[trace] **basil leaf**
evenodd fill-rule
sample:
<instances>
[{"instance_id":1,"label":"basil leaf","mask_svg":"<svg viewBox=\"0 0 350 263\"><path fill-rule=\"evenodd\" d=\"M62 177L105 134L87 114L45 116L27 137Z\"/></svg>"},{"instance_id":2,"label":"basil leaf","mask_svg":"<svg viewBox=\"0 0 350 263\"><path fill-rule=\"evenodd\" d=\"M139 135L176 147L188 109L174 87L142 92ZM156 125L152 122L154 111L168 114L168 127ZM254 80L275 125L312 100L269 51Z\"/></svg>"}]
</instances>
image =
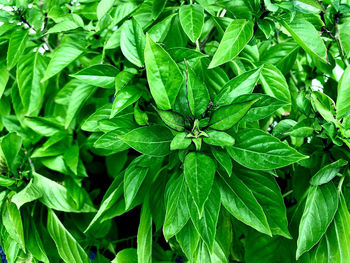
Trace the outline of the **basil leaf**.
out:
<instances>
[{"instance_id":1,"label":"basil leaf","mask_svg":"<svg viewBox=\"0 0 350 263\"><path fill-rule=\"evenodd\" d=\"M204 10L202 6L198 5L191 4L189 5L184 5L180 7L179 14L180 22L183 29L186 34L190 39L192 42L196 42L200 36L202 32L202 30L204 23Z\"/></svg>"}]
</instances>

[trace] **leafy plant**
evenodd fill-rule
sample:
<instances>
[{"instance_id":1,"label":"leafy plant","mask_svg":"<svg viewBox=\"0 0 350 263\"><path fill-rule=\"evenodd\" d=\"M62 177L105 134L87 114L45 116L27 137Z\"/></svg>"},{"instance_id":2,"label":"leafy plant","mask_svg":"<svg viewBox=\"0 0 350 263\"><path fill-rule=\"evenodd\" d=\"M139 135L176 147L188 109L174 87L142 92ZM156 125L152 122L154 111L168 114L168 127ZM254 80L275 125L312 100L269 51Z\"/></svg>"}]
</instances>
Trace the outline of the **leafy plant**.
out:
<instances>
[{"instance_id":1,"label":"leafy plant","mask_svg":"<svg viewBox=\"0 0 350 263\"><path fill-rule=\"evenodd\" d=\"M3 262L129 262L350 262L349 166L350 152L350 34L350 1L312 0L284 1L166 0L16 1L0 1L0 44L3 51L0 55L0 202L1 206L0 251Z\"/></svg>"}]
</instances>

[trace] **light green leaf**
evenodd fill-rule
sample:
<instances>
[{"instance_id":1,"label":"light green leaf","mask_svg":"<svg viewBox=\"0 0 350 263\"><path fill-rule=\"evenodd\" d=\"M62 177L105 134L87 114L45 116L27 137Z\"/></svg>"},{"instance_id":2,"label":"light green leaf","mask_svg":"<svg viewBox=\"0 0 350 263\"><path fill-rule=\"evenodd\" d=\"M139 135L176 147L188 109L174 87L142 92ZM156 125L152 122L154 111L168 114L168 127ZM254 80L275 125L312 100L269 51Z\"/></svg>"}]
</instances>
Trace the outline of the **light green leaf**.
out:
<instances>
[{"instance_id":1,"label":"light green leaf","mask_svg":"<svg viewBox=\"0 0 350 263\"><path fill-rule=\"evenodd\" d=\"M24 124L37 133L43 136L47 136L49 137L54 135L57 133L64 131L64 126L56 119L55 119L48 117L29 117L24 120Z\"/></svg>"},{"instance_id":2,"label":"light green leaf","mask_svg":"<svg viewBox=\"0 0 350 263\"><path fill-rule=\"evenodd\" d=\"M254 25L252 21L245 20L241 19L234 19L229 25L226 30L217 50L214 55L212 60L210 63L209 68L213 68L225 63L235 58L243 49L248 42L249 42L253 35L253 27Z\"/></svg>"},{"instance_id":3,"label":"light green leaf","mask_svg":"<svg viewBox=\"0 0 350 263\"><path fill-rule=\"evenodd\" d=\"M184 166L184 173L187 185L197 207L199 213L201 216L206 202L211 191L214 179L215 172L216 170L214 161L210 157L206 155L201 153L191 152L185 157Z\"/></svg>"},{"instance_id":4,"label":"light green leaf","mask_svg":"<svg viewBox=\"0 0 350 263\"><path fill-rule=\"evenodd\" d=\"M176 234L176 239L178 242L181 248L189 260L193 260L194 252L196 249L198 245L199 241L199 235L191 220L189 220L179 233ZM187 206L185 209L188 210ZM186 199L185 202L187 201Z\"/></svg>"},{"instance_id":5,"label":"light green leaf","mask_svg":"<svg viewBox=\"0 0 350 263\"><path fill-rule=\"evenodd\" d=\"M336 104L337 114L337 118L340 119L344 117L350 113L350 67L348 66L344 72L338 84L337 97Z\"/></svg>"},{"instance_id":6,"label":"light green leaf","mask_svg":"<svg viewBox=\"0 0 350 263\"><path fill-rule=\"evenodd\" d=\"M286 209L280 189L276 181L273 176L267 173L261 172L245 169L234 169L234 174L250 189L257 200L263 209L267 219L270 228L273 235L280 235L286 238L292 239L288 229L287 213Z\"/></svg>"},{"instance_id":7,"label":"light green leaf","mask_svg":"<svg viewBox=\"0 0 350 263\"><path fill-rule=\"evenodd\" d=\"M261 206L258 202L250 189L234 174L232 174L231 177L222 176L218 177L218 183L220 187L221 196L221 200L224 207L236 218L246 224L252 227L258 231L267 235L271 235L271 231L269 226L267 220L266 216Z\"/></svg>"},{"instance_id":8,"label":"light green leaf","mask_svg":"<svg viewBox=\"0 0 350 263\"><path fill-rule=\"evenodd\" d=\"M176 131L181 132L185 130L185 121L183 117L179 114L175 112L169 111L160 110L155 108L159 116L164 123L166 125L170 128Z\"/></svg>"},{"instance_id":9,"label":"light green leaf","mask_svg":"<svg viewBox=\"0 0 350 263\"><path fill-rule=\"evenodd\" d=\"M145 35L141 27L135 19L132 19L123 24L120 43L122 53L130 62L139 67L144 67L144 59L145 39Z\"/></svg>"},{"instance_id":10,"label":"light green leaf","mask_svg":"<svg viewBox=\"0 0 350 263\"><path fill-rule=\"evenodd\" d=\"M22 57L19 61L17 67L16 75L21 100L24 106L25 114L31 116L37 116L41 109L44 100L44 96L47 86L47 82L42 83L41 80L43 78L47 65L46 58L38 52L32 52Z\"/></svg>"},{"instance_id":11,"label":"light green leaf","mask_svg":"<svg viewBox=\"0 0 350 263\"><path fill-rule=\"evenodd\" d=\"M172 108L174 104L181 85L183 82L183 77L177 65L165 50L161 46L157 44L147 34L146 38L145 57L145 61L147 76L148 81L151 93L158 107L163 110L168 110ZM171 72L171 75L168 73Z\"/></svg>"},{"instance_id":12,"label":"light green leaf","mask_svg":"<svg viewBox=\"0 0 350 263\"><path fill-rule=\"evenodd\" d=\"M163 231L165 239L168 240L175 235L177 235L182 228L184 227L190 216L187 207L186 203L187 193L187 189L184 176L182 175L177 178L169 182L170 186L168 186L166 202L166 210L165 219L163 227Z\"/></svg>"},{"instance_id":13,"label":"light green leaf","mask_svg":"<svg viewBox=\"0 0 350 263\"><path fill-rule=\"evenodd\" d=\"M109 12L109 11L113 6L115 1L113 0L100 0L97 7L97 16L98 20L101 20L102 17Z\"/></svg>"},{"instance_id":14,"label":"light green leaf","mask_svg":"<svg viewBox=\"0 0 350 263\"><path fill-rule=\"evenodd\" d=\"M187 134L184 132L176 134L172 141L171 140L170 148L172 151L175 150L179 150L188 148L191 144L191 140L190 138L186 138Z\"/></svg>"},{"instance_id":15,"label":"light green leaf","mask_svg":"<svg viewBox=\"0 0 350 263\"><path fill-rule=\"evenodd\" d=\"M19 244L24 251L26 251L25 246L24 233L21 214L16 205L8 200L6 200L3 205L2 212L2 221L3 225L10 236L13 239Z\"/></svg>"},{"instance_id":16,"label":"light green leaf","mask_svg":"<svg viewBox=\"0 0 350 263\"><path fill-rule=\"evenodd\" d=\"M27 218L24 223L26 227L25 228L25 237L26 247L29 252L37 259L45 263L49 263L49 260L46 253L39 233L33 219L31 218Z\"/></svg>"},{"instance_id":17,"label":"light green leaf","mask_svg":"<svg viewBox=\"0 0 350 263\"><path fill-rule=\"evenodd\" d=\"M8 167L9 167L13 174L16 174L17 172L16 168L18 164L18 160L17 160L22 144L22 138L18 135L15 133L10 133L6 135L5 135L0 142L1 150L5 159L7 166Z\"/></svg>"},{"instance_id":18,"label":"light green leaf","mask_svg":"<svg viewBox=\"0 0 350 263\"><path fill-rule=\"evenodd\" d=\"M259 170L269 170L283 167L308 157L298 152L275 137L261 130L255 129L241 129L234 137L236 142L234 146L227 148L228 152L233 159L247 168Z\"/></svg>"},{"instance_id":19,"label":"light green leaf","mask_svg":"<svg viewBox=\"0 0 350 263\"><path fill-rule=\"evenodd\" d=\"M49 209L48 214L47 227L50 235L54 241L56 245L59 254L62 259L67 263L75 262L80 263L89 263L90 261L87 255L83 249L80 245L71 234L60 221L59 219L51 209Z\"/></svg>"},{"instance_id":20,"label":"light green leaf","mask_svg":"<svg viewBox=\"0 0 350 263\"><path fill-rule=\"evenodd\" d=\"M296 257L297 259L303 254L310 249L322 238L333 219L338 207L338 199L339 199L337 190L333 183L329 181L329 183L319 186L310 186L303 214L300 222L299 229L299 236L297 242L297 248Z\"/></svg>"},{"instance_id":21,"label":"light green leaf","mask_svg":"<svg viewBox=\"0 0 350 263\"><path fill-rule=\"evenodd\" d=\"M341 167L344 166L348 164L348 162L342 159L341 159L327 165L322 168L311 178L310 183L310 184L315 185L321 185L327 183L333 179L338 173L339 172Z\"/></svg>"},{"instance_id":22,"label":"light green leaf","mask_svg":"<svg viewBox=\"0 0 350 263\"><path fill-rule=\"evenodd\" d=\"M134 103L140 98L142 94L139 88L135 86L130 86L125 87L117 93L113 102L110 118L114 117L123 110Z\"/></svg>"},{"instance_id":23,"label":"light green leaf","mask_svg":"<svg viewBox=\"0 0 350 263\"><path fill-rule=\"evenodd\" d=\"M150 31L149 29L148 32L149 36L156 42L163 42L167 36L171 27L174 16L178 15L175 13L173 14L172 14L167 17L160 22L151 27ZM164 2L166 1L160 0ZM182 59L181 63L183 61Z\"/></svg>"},{"instance_id":24,"label":"light green leaf","mask_svg":"<svg viewBox=\"0 0 350 263\"><path fill-rule=\"evenodd\" d=\"M340 43L345 54L348 59L350 56L350 33L348 29L350 26L350 19L346 17L346 18L343 19L341 24L338 25L339 31L339 37Z\"/></svg>"},{"instance_id":25,"label":"light green leaf","mask_svg":"<svg viewBox=\"0 0 350 263\"><path fill-rule=\"evenodd\" d=\"M138 263L137 258L137 250L133 248L129 248L119 251L118 253L112 262L113 263Z\"/></svg>"},{"instance_id":26,"label":"light green leaf","mask_svg":"<svg viewBox=\"0 0 350 263\"><path fill-rule=\"evenodd\" d=\"M224 131L229 129L235 125L243 118L250 108L257 100L258 99L250 101L224 106L216 110L212 115L209 124L211 128L218 130Z\"/></svg>"},{"instance_id":27,"label":"light green leaf","mask_svg":"<svg viewBox=\"0 0 350 263\"><path fill-rule=\"evenodd\" d=\"M223 150L218 147L213 147L212 146L211 151L214 157L218 162L224 169L229 176L231 176L232 172L232 168L233 166L232 161L229 155L226 150Z\"/></svg>"},{"instance_id":28,"label":"light green leaf","mask_svg":"<svg viewBox=\"0 0 350 263\"><path fill-rule=\"evenodd\" d=\"M113 88L114 86L115 78L119 72L120 71L116 68L110 65L104 64L97 64L83 69L72 75L71 76L79 80L87 85L90 85L98 87L107 88Z\"/></svg>"},{"instance_id":29,"label":"light green leaf","mask_svg":"<svg viewBox=\"0 0 350 263\"><path fill-rule=\"evenodd\" d=\"M118 138L136 150L146 155L157 156L162 156L167 155L170 151L170 144L173 137L170 131L166 128L162 126L155 125L151 126L142 127L135 129L126 134L118 136Z\"/></svg>"},{"instance_id":30,"label":"light green leaf","mask_svg":"<svg viewBox=\"0 0 350 263\"><path fill-rule=\"evenodd\" d=\"M42 193L36 187L33 183L33 180L31 180L26 186L26 187L14 195L12 196L11 201L12 202L16 205L19 210L21 206L29 202L31 202L38 199L42 196Z\"/></svg>"},{"instance_id":31,"label":"light green leaf","mask_svg":"<svg viewBox=\"0 0 350 263\"><path fill-rule=\"evenodd\" d=\"M187 88L187 94L189 107L191 112L196 118L200 118L201 115L204 114L207 109L209 105L209 93L206 86L205 85L199 78L193 70L188 64L187 66L188 73Z\"/></svg>"},{"instance_id":32,"label":"light green leaf","mask_svg":"<svg viewBox=\"0 0 350 263\"><path fill-rule=\"evenodd\" d=\"M211 190L207 201L204 206L203 212L199 215L196 203L194 201L189 192L187 198L187 203L189 212L194 226L198 232L201 238L205 243L208 247L211 252L213 249L216 231L216 228L218 220L220 208L220 192L217 185L215 183L211 189Z\"/></svg>"},{"instance_id":33,"label":"light green leaf","mask_svg":"<svg viewBox=\"0 0 350 263\"><path fill-rule=\"evenodd\" d=\"M6 87L7 83L9 79L9 74L5 65L1 65L3 66L0 66L0 100Z\"/></svg>"},{"instance_id":34,"label":"light green leaf","mask_svg":"<svg viewBox=\"0 0 350 263\"><path fill-rule=\"evenodd\" d=\"M145 199L142 206L137 236L137 252L138 262L141 263L151 263L152 261L152 218L149 205L149 201L150 195L148 194Z\"/></svg>"},{"instance_id":35,"label":"light green leaf","mask_svg":"<svg viewBox=\"0 0 350 263\"><path fill-rule=\"evenodd\" d=\"M262 69L260 78L262 86L266 94L291 104L291 96L288 85L285 78L278 68L272 65L264 65L263 69Z\"/></svg>"},{"instance_id":36,"label":"light green leaf","mask_svg":"<svg viewBox=\"0 0 350 263\"><path fill-rule=\"evenodd\" d=\"M234 143L235 142L233 137L228 134L227 133L213 130L210 130L205 133L209 136L208 137L204 137L203 140L205 143L216 146L232 146Z\"/></svg>"},{"instance_id":37,"label":"light green leaf","mask_svg":"<svg viewBox=\"0 0 350 263\"><path fill-rule=\"evenodd\" d=\"M28 37L29 32L26 30L15 30L11 35L9 42L8 50L7 55L7 66L8 70L12 69L17 63L23 53L27 43Z\"/></svg>"},{"instance_id":38,"label":"light green leaf","mask_svg":"<svg viewBox=\"0 0 350 263\"><path fill-rule=\"evenodd\" d=\"M53 53L50 61L47 67L45 72L44 77L41 81L42 82L46 81L60 72L66 67L78 58L84 51L84 47L82 43L68 36L63 39L58 47Z\"/></svg>"},{"instance_id":39,"label":"light green leaf","mask_svg":"<svg viewBox=\"0 0 350 263\"><path fill-rule=\"evenodd\" d=\"M179 11L179 17L181 25L184 31L190 39L192 42L196 42L200 36L202 32L202 30L204 23L204 10L202 6L195 4L192 4L188 5L182 5Z\"/></svg>"},{"instance_id":40,"label":"light green leaf","mask_svg":"<svg viewBox=\"0 0 350 263\"><path fill-rule=\"evenodd\" d=\"M246 72L234 78L225 84L218 94L214 99L214 104L223 106L231 104L238 96L252 93L256 84L258 81L260 76L261 68L257 68Z\"/></svg>"},{"instance_id":41,"label":"light green leaf","mask_svg":"<svg viewBox=\"0 0 350 263\"><path fill-rule=\"evenodd\" d=\"M144 167L130 166L126 169L124 177L124 190L125 204L125 208L128 209L133 201L135 197L141 186L141 185L145 178L149 169Z\"/></svg>"},{"instance_id":42,"label":"light green leaf","mask_svg":"<svg viewBox=\"0 0 350 263\"><path fill-rule=\"evenodd\" d=\"M153 19L157 19L160 14L161 14L164 9L165 5L166 7L167 0L153 0L152 11L152 15Z\"/></svg>"},{"instance_id":43,"label":"light green leaf","mask_svg":"<svg viewBox=\"0 0 350 263\"><path fill-rule=\"evenodd\" d=\"M84 105L88 98L94 94L97 88L91 85L88 85L84 83L82 83L82 84L76 87L72 92L70 98L71 98L69 102L68 107L66 112L65 127L67 129L73 121L80 110Z\"/></svg>"},{"instance_id":44,"label":"light green leaf","mask_svg":"<svg viewBox=\"0 0 350 263\"><path fill-rule=\"evenodd\" d=\"M125 134L128 130L129 129L116 129L105 133L97 139L93 145L95 149L96 148L101 149L108 150L108 155L116 153L121 152L128 149L130 147L129 146L119 139L118 140L117 136ZM135 126L131 127L134 128L134 127Z\"/></svg>"},{"instance_id":45,"label":"light green leaf","mask_svg":"<svg viewBox=\"0 0 350 263\"><path fill-rule=\"evenodd\" d=\"M322 61L322 62L327 63L328 61L326 48L319 34L319 33L311 23L304 19L294 19L290 24L283 20L280 20L280 22L286 29L291 35L296 42L308 53L316 57Z\"/></svg>"}]
</instances>

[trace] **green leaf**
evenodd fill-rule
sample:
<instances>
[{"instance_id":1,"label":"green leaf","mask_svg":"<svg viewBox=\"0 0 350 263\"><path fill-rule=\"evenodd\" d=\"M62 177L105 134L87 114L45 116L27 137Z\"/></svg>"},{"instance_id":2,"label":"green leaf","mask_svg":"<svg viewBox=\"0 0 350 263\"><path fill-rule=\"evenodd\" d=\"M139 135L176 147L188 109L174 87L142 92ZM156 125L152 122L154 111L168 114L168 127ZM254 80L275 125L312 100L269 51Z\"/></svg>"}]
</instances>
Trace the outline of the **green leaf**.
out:
<instances>
[{"instance_id":1,"label":"green leaf","mask_svg":"<svg viewBox=\"0 0 350 263\"><path fill-rule=\"evenodd\" d=\"M46 81L60 72L66 67L78 58L84 52L84 48L82 44L78 41L69 37L65 37L61 42L61 43L58 47L53 53L50 61L47 67L45 72L44 77L41 81L42 82Z\"/></svg>"},{"instance_id":2,"label":"green leaf","mask_svg":"<svg viewBox=\"0 0 350 263\"><path fill-rule=\"evenodd\" d=\"M204 23L204 10L202 6L194 4L189 4L191 5L182 5L179 11L179 17L181 25L183 29L186 34L190 39L192 42L196 42L200 36L202 32L202 30Z\"/></svg>"},{"instance_id":3,"label":"green leaf","mask_svg":"<svg viewBox=\"0 0 350 263\"><path fill-rule=\"evenodd\" d=\"M167 155L170 151L170 144L173 137L170 131L166 128L162 126L154 125L153 126L141 127L133 130L128 133L118 136L118 138L136 150L146 155L157 156L162 156Z\"/></svg>"},{"instance_id":4,"label":"green leaf","mask_svg":"<svg viewBox=\"0 0 350 263\"><path fill-rule=\"evenodd\" d=\"M232 104L235 99L239 96L245 94L249 94L253 91L255 86L258 81L260 76L261 68L257 68L246 72L234 78L225 84L213 101L215 105L220 105L222 106Z\"/></svg>"},{"instance_id":5,"label":"green leaf","mask_svg":"<svg viewBox=\"0 0 350 263\"><path fill-rule=\"evenodd\" d=\"M49 208L59 211L69 212L78 213L76 212L83 213L93 212L96 210L93 206L91 201L86 198L84 204L80 209L74 201L70 193L66 187L39 174L34 172L33 175L33 185L41 194L41 198L39 199L43 204Z\"/></svg>"},{"instance_id":6,"label":"green leaf","mask_svg":"<svg viewBox=\"0 0 350 263\"><path fill-rule=\"evenodd\" d=\"M286 238L292 239L288 229L287 213L286 209L280 189L276 181L272 175L262 172L255 171L244 169L235 170L234 174L250 189L257 200L263 209L267 219L270 228L273 235L280 235Z\"/></svg>"},{"instance_id":7,"label":"green leaf","mask_svg":"<svg viewBox=\"0 0 350 263\"><path fill-rule=\"evenodd\" d=\"M107 14L109 11L113 6L115 1L113 0L102 0L98 3L97 10L97 16L98 20L101 20L105 14Z\"/></svg>"},{"instance_id":8,"label":"green leaf","mask_svg":"<svg viewBox=\"0 0 350 263\"><path fill-rule=\"evenodd\" d=\"M152 261L152 219L149 204L149 194L148 194L142 206L140 218L140 222L137 235L137 252L138 262L141 263L151 263Z\"/></svg>"},{"instance_id":9,"label":"green leaf","mask_svg":"<svg viewBox=\"0 0 350 263\"><path fill-rule=\"evenodd\" d=\"M171 140L170 148L172 151L176 150L180 150L188 148L191 144L191 139L186 137L188 135L184 132L183 132L176 134L172 141Z\"/></svg>"},{"instance_id":10,"label":"green leaf","mask_svg":"<svg viewBox=\"0 0 350 263\"><path fill-rule=\"evenodd\" d=\"M170 111L166 111L157 109L154 107L162 121L163 121L165 125L172 129L176 131L181 132L185 130L185 121L183 117L179 114L175 112Z\"/></svg>"},{"instance_id":11,"label":"green leaf","mask_svg":"<svg viewBox=\"0 0 350 263\"><path fill-rule=\"evenodd\" d=\"M31 217L30 219L25 221L25 241L27 250L37 259L45 263L49 263L49 260L46 253L39 233L33 219Z\"/></svg>"},{"instance_id":12,"label":"green leaf","mask_svg":"<svg viewBox=\"0 0 350 263\"><path fill-rule=\"evenodd\" d=\"M336 104L337 114L337 118L340 119L344 117L350 113L350 67L347 67L342 76L338 84L337 97Z\"/></svg>"},{"instance_id":13,"label":"green leaf","mask_svg":"<svg viewBox=\"0 0 350 263\"><path fill-rule=\"evenodd\" d=\"M15 133L10 133L6 135L5 135L0 142L1 150L5 159L7 165L11 170L13 174L14 174L18 173L16 169L18 164L18 160L17 160L22 144L22 138L18 135Z\"/></svg>"},{"instance_id":14,"label":"green leaf","mask_svg":"<svg viewBox=\"0 0 350 263\"><path fill-rule=\"evenodd\" d=\"M149 169L144 167L130 166L126 169L124 177L124 190L125 204L125 208L128 209L132 203L135 197L141 186L141 185L145 178Z\"/></svg>"},{"instance_id":15,"label":"green leaf","mask_svg":"<svg viewBox=\"0 0 350 263\"><path fill-rule=\"evenodd\" d=\"M303 214L300 222L299 229L299 236L297 242L297 248L296 257L297 259L303 254L310 249L322 238L333 219L338 207L338 193L336 188L332 182L319 186L310 186Z\"/></svg>"},{"instance_id":16,"label":"green leaf","mask_svg":"<svg viewBox=\"0 0 350 263\"><path fill-rule=\"evenodd\" d=\"M230 105L224 106L216 110L212 115L209 123L210 127L214 129L224 131L222 130L227 130L234 126L235 125L243 118L250 108L257 100L251 100L253 101L244 102Z\"/></svg>"},{"instance_id":17,"label":"green leaf","mask_svg":"<svg viewBox=\"0 0 350 263\"><path fill-rule=\"evenodd\" d=\"M349 163L348 162L342 159L341 159L327 165L322 168L311 178L310 183L311 184L316 186L319 185L325 184L332 180L338 173L339 172L341 167L346 165Z\"/></svg>"},{"instance_id":18,"label":"green leaf","mask_svg":"<svg viewBox=\"0 0 350 263\"><path fill-rule=\"evenodd\" d=\"M343 19L342 23L338 25L339 31L339 40L343 50L347 58L349 58L350 54L350 33L347 29L349 28L350 24L350 19L348 18L344 18L346 19Z\"/></svg>"},{"instance_id":19,"label":"green leaf","mask_svg":"<svg viewBox=\"0 0 350 263\"><path fill-rule=\"evenodd\" d=\"M202 214L198 214L198 208L191 195L188 192L187 199L187 203L190 216L194 226L198 232L201 238L205 243L208 247L211 252L213 249L216 231L216 228L218 220L220 208L220 192L217 185L215 183L211 189L211 190L207 201L204 206Z\"/></svg>"},{"instance_id":20,"label":"green leaf","mask_svg":"<svg viewBox=\"0 0 350 263\"><path fill-rule=\"evenodd\" d=\"M82 84L78 86L72 91L71 96L66 113L65 126L66 130L69 127L82 107L83 107L85 103L89 98L91 96L94 94L97 88L93 86L82 83Z\"/></svg>"},{"instance_id":21,"label":"green leaf","mask_svg":"<svg viewBox=\"0 0 350 263\"><path fill-rule=\"evenodd\" d=\"M152 15L153 19L157 19L160 14L161 14L164 9L165 5L166 7L167 0L153 0L152 11Z\"/></svg>"},{"instance_id":22,"label":"green leaf","mask_svg":"<svg viewBox=\"0 0 350 263\"><path fill-rule=\"evenodd\" d=\"M260 78L262 85L263 88L266 94L291 104L291 96L288 85L285 78L278 68L272 65L264 65L263 69L262 69Z\"/></svg>"},{"instance_id":23,"label":"green leaf","mask_svg":"<svg viewBox=\"0 0 350 263\"><path fill-rule=\"evenodd\" d=\"M179 233L176 234L176 239L178 242L181 248L189 260L193 260L194 252L196 249L198 245L200 238L199 240L199 235L191 220L189 220ZM187 210L187 206L185 209ZM186 199L185 202L187 201Z\"/></svg>"},{"instance_id":24,"label":"green leaf","mask_svg":"<svg viewBox=\"0 0 350 263\"><path fill-rule=\"evenodd\" d=\"M269 134L257 129L241 129L234 137L236 142L234 146L227 148L228 152L233 159L242 165L248 168L258 170L269 170L283 167L301 160L307 158L307 156L303 155L278 139Z\"/></svg>"},{"instance_id":25,"label":"green leaf","mask_svg":"<svg viewBox=\"0 0 350 263\"><path fill-rule=\"evenodd\" d=\"M7 69L5 65L1 65L3 66L0 66L0 100L5 90L7 83L9 79L9 71L8 73Z\"/></svg>"},{"instance_id":26,"label":"green leaf","mask_svg":"<svg viewBox=\"0 0 350 263\"><path fill-rule=\"evenodd\" d=\"M184 173L187 185L197 207L199 214L202 215L204 205L208 199L213 183L214 179L215 171L216 170L214 161L210 157L206 155L201 153L191 152L185 157L184 166Z\"/></svg>"},{"instance_id":27,"label":"green leaf","mask_svg":"<svg viewBox=\"0 0 350 263\"><path fill-rule=\"evenodd\" d=\"M123 24L123 27L121 33L121 39L120 44L122 53L130 62L139 67L144 67L144 57L145 41L146 41L144 32L143 32L142 28L135 19L132 19Z\"/></svg>"},{"instance_id":28,"label":"green leaf","mask_svg":"<svg viewBox=\"0 0 350 263\"><path fill-rule=\"evenodd\" d=\"M191 112L196 118L200 118L201 115L204 114L207 109L209 105L209 93L205 85L199 78L193 70L188 64L187 67L188 72L187 89L187 94L189 107Z\"/></svg>"},{"instance_id":29,"label":"green leaf","mask_svg":"<svg viewBox=\"0 0 350 263\"><path fill-rule=\"evenodd\" d=\"M156 42L163 42L166 38L171 28L172 23L173 19L177 14L175 13L173 14L172 14L167 17L160 22L156 24L149 30L148 31L149 36ZM175 62L177 62L176 59ZM182 59L181 63L183 61Z\"/></svg>"},{"instance_id":30,"label":"green leaf","mask_svg":"<svg viewBox=\"0 0 350 263\"><path fill-rule=\"evenodd\" d=\"M314 107L321 115L325 120L329 122L333 122L334 124L339 125L338 119L337 121L335 117L336 113L336 109L334 101L328 96L325 94L319 91L313 91L311 95L312 103Z\"/></svg>"},{"instance_id":31,"label":"green leaf","mask_svg":"<svg viewBox=\"0 0 350 263\"><path fill-rule=\"evenodd\" d=\"M11 35L9 42L8 50L7 55L7 66L8 70L12 69L17 63L23 53L27 43L28 37L29 32L26 30L15 30Z\"/></svg>"},{"instance_id":32,"label":"green leaf","mask_svg":"<svg viewBox=\"0 0 350 263\"><path fill-rule=\"evenodd\" d=\"M126 248L128 249L124 249L120 251L119 251L114 260L112 260L112 263L138 263L137 258L137 250L133 248Z\"/></svg>"},{"instance_id":33,"label":"green leaf","mask_svg":"<svg viewBox=\"0 0 350 263\"><path fill-rule=\"evenodd\" d=\"M108 155L116 153L121 152L128 149L130 147L129 146L119 139L116 137L126 133L126 129L117 129L108 132L99 137L94 143L92 147L100 149L108 150Z\"/></svg>"},{"instance_id":34,"label":"green leaf","mask_svg":"<svg viewBox=\"0 0 350 263\"><path fill-rule=\"evenodd\" d=\"M301 257L301 262L347 262L350 258L349 234L350 228L350 215L343 194L340 194L339 206L336 214L333 221L328 228L327 231L319 243L307 253ZM307 261L306 258L310 259Z\"/></svg>"},{"instance_id":35,"label":"green leaf","mask_svg":"<svg viewBox=\"0 0 350 263\"><path fill-rule=\"evenodd\" d=\"M249 122L253 122L259 120L261 120L275 113L279 109L284 106L289 106L288 102L277 99L264 94L260 94L255 93L251 94L242 95L233 100L233 104L238 103L255 100L258 99L252 106L247 113L243 118L243 120Z\"/></svg>"},{"instance_id":36,"label":"green leaf","mask_svg":"<svg viewBox=\"0 0 350 263\"><path fill-rule=\"evenodd\" d=\"M33 183L33 180L31 180L24 189L23 189L11 197L11 202L15 204L19 210L21 206L29 202L39 199L42 195L42 194Z\"/></svg>"},{"instance_id":37,"label":"green leaf","mask_svg":"<svg viewBox=\"0 0 350 263\"><path fill-rule=\"evenodd\" d=\"M248 42L249 42L253 35L253 28L254 24L250 21L241 19L234 19L229 25L226 30L217 50L214 55L210 63L209 68L213 68L223 64L230 61L236 57L243 49Z\"/></svg>"},{"instance_id":38,"label":"green leaf","mask_svg":"<svg viewBox=\"0 0 350 263\"><path fill-rule=\"evenodd\" d=\"M89 258L80 245L71 234L60 221L59 219L51 209L48 210L47 228L50 235L54 241L56 245L58 252L60 256L66 263L73 262L86 263L90 262Z\"/></svg>"},{"instance_id":39,"label":"green leaf","mask_svg":"<svg viewBox=\"0 0 350 263\"><path fill-rule=\"evenodd\" d=\"M82 130L91 132L95 132L99 131L98 124L99 121L104 119L108 119L110 115L111 111L111 105L109 104L107 104L99 108L84 121L81 127Z\"/></svg>"},{"instance_id":40,"label":"green leaf","mask_svg":"<svg viewBox=\"0 0 350 263\"><path fill-rule=\"evenodd\" d=\"M26 125L31 129L37 133L43 136L47 136L49 137L55 135L55 134L63 131L64 129L63 125L60 123L55 119L47 117L48 118L42 117L29 117L24 120L25 125Z\"/></svg>"},{"instance_id":41,"label":"green leaf","mask_svg":"<svg viewBox=\"0 0 350 263\"><path fill-rule=\"evenodd\" d=\"M232 167L233 167L231 158L227 152L228 151L223 150L218 147L212 147L211 149L211 153L212 151L214 157L218 162L224 169L229 176L231 176L232 172Z\"/></svg>"},{"instance_id":42,"label":"green leaf","mask_svg":"<svg viewBox=\"0 0 350 263\"><path fill-rule=\"evenodd\" d=\"M46 81L45 83L40 82L44 75L47 65L46 58L38 52L34 53L30 53L22 57L19 61L17 67L16 75L21 100L24 106L25 114L31 116L37 116L41 109L42 105L44 101L44 96L46 89L47 85Z\"/></svg>"},{"instance_id":43,"label":"green leaf","mask_svg":"<svg viewBox=\"0 0 350 263\"><path fill-rule=\"evenodd\" d=\"M187 207L186 203L187 193L187 189L184 176L182 175L177 178L169 182L170 186L168 186L166 202L166 210L165 219L163 227L163 233L166 240L168 240L175 235L177 235L182 228L184 227L190 216Z\"/></svg>"},{"instance_id":44,"label":"green leaf","mask_svg":"<svg viewBox=\"0 0 350 263\"><path fill-rule=\"evenodd\" d=\"M203 140L205 143L216 146L231 146L233 145L235 141L233 137L228 134L227 133L213 130L210 130L205 133L209 136L208 137L204 137Z\"/></svg>"},{"instance_id":45,"label":"green leaf","mask_svg":"<svg viewBox=\"0 0 350 263\"><path fill-rule=\"evenodd\" d=\"M161 46L157 44L147 35L146 38L146 42L145 53L144 53L147 77L151 93L158 107L163 110L168 110L172 108L175 102L178 93L183 82L183 77L180 70L176 64L170 56ZM171 72L171 75L168 73Z\"/></svg>"},{"instance_id":46,"label":"green leaf","mask_svg":"<svg viewBox=\"0 0 350 263\"><path fill-rule=\"evenodd\" d=\"M3 225L12 239L14 239L21 247L24 251L26 251L25 246L24 233L21 214L16 205L11 202L8 200L6 200L2 209L2 221Z\"/></svg>"},{"instance_id":47,"label":"green leaf","mask_svg":"<svg viewBox=\"0 0 350 263\"><path fill-rule=\"evenodd\" d=\"M296 42L308 53L316 57L322 61L322 62L327 63L328 61L326 48L319 34L319 33L311 23L304 19L295 19L290 23L285 22L287 21L281 20L279 21L291 35Z\"/></svg>"},{"instance_id":48,"label":"green leaf","mask_svg":"<svg viewBox=\"0 0 350 263\"><path fill-rule=\"evenodd\" d=\"M260 232L271 236L271 231L269 226L267 220L266 216L261 206L258 202L250 189L233 173L230 178L223 176L218 177L218 183L220 187L221 197L221 201L224 207L236 218L244 223Z\"/></svg>"},{"instance_id":49,"label":"green leaf","mask_svg":"<svg viewBox=\"0 0 350 263\"><path fill-rule=\"evenodd\" d=\"M134 103L140 98L142 94L139 88L135 86L127 86L121 90L117 93L113 102L110 118L113 118L123 110Z\"/></svg>"},{"instance_id":50,"label":"green leaf","mask_svg":"<svg viewBox=\"0 0 350 263\"><path fill-rule=\"evenodd\" d=\"M119 70L111 65L97 64L83 69L72 75L71 76L79 80L87 85L90 85L98 87L107 88L113 88L114 86L115 78L119 72Z\"/></svg>"}]
</instances>

